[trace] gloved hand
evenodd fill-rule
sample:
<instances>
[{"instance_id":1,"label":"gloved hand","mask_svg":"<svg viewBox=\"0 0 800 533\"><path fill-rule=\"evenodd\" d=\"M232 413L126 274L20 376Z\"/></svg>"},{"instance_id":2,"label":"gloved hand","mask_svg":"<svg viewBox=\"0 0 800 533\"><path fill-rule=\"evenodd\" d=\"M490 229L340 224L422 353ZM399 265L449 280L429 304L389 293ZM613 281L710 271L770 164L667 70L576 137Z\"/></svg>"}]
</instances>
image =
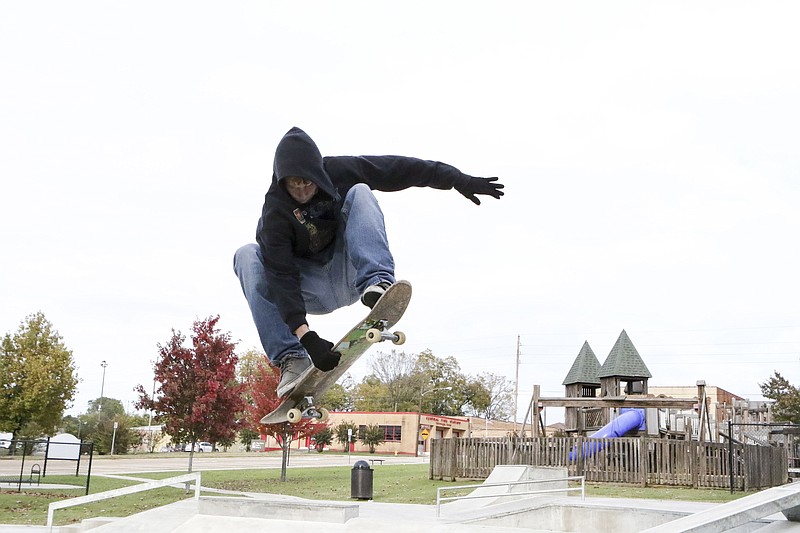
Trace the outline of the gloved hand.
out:
<instances>
[{"instance_id":1,"label":"gloved hand","mask_svg":"<svg viewBox=\"0 0 800 533\"><path fill-rule=\"evenodd\" d=\"M505 185L497 183L498 177L493 177L485 178L468 176L468 180L465 184L456 186L455 189L478 206L481 202L476 195L489 195L497 199L504 195L503 189Z\"/></svg>"},{"instance_id":2,"label":"gloved hand","mask_svg":"<svg viewBox=\"0 0 800 533\"><path fill-rule=\"evenodd\" d=\"M319 337L317 333L313 331L309 331L300 338L301 344L305 347L309 354L315 367L326 372L332 370L338 365L341 355L339 352L332 351L333 343Z\"/></svg>"}]
</instances>

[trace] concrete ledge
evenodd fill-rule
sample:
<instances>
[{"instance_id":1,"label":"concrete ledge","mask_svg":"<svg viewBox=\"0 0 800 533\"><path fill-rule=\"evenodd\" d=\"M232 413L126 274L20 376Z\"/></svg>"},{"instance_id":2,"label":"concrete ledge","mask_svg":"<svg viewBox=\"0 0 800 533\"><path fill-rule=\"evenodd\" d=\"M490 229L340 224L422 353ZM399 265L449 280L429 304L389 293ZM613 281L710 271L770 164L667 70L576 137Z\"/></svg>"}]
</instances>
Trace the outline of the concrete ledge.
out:
<instances>
[{"instance_id":1,"label":"concrete ledge","mask_svg":"<svg viewBox=\"0 0 800 533\"><path fill-rule=\"evenodd\" d=\"M82 533L104 525L118 521L121 518L115 517L95 517L82 520L80 523L63 526L60 526L59 533Z\"/></svg>"},{"instance_id":2,"label":"concrete ledge","mask_svg":"<svg viewBox=\"0 0 800 533\"><path fill-rule=\"evenodd\" d=\"M294 501L238 498L232 497L201 497L198 506L198 513L202 515L211 515L254 518L306 521L316 522L343 523L358 516L359 508L357 504L307 500Z\"/></svg>"},{"instance_id":3,"label":"concrete ledge","mask_svg":"<svg viewBox=\"0 0 800 533\"><path fill-rule=\"evenodd\" d=\"M759 520L771 515L783 512L790 521L798 517L796 511L800 503L800 483L793 483L779 487L776 487L708 509L708 510L690 515L647 530L646 533L710 533L727 531L736 527Z\"/></svg>"}]
</instances>

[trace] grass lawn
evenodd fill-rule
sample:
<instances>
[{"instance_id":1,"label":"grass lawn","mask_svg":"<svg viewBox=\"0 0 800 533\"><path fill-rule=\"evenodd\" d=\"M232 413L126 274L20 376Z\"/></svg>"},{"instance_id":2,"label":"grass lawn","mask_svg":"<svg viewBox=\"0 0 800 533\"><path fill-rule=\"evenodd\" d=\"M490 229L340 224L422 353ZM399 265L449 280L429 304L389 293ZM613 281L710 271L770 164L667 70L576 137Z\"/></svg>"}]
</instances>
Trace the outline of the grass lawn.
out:
<instances>
[{"instance_id":1,"label":"grass lawn","mask_svg":"<svg viewBox=\"0 0 800 533\"><path fill-rule=\"evenodd\" d=\"M280 470L276 469L202 471L202 487L248 492L261 492L297 496L311 499L350 500L351 466L313 468L289 468L286 482L280 482ZM465 481L452 482L428 480L428 464L382 466L373 467L373 496L376 501L398 503L435 504L437 487L469 484ZM55 515L55 524L62 525L97 516L126 516L194 496L181 489L167 487L57 511ZM84 495L84 487L74 489L61 489L53 491L29 489L19 493L8 491L0 491L0 524L22 524L45 525L48 503ZM699 490L675 487L641 487L621 485L586 483L586 496L704 501L721 503L742 497L747 493L738 492L732 495L726 490ZM126 481L93 476L90 485L90 494L136 484ZM77 484L85 482L85 478L70 476L47 476L46 483ZM137 474L130 474L134 477L160 479L184 474L186 471ZM449 497L458 492L448 492ZM204 495L214 493L203 491Z\"/></svg>"}]
</instances>

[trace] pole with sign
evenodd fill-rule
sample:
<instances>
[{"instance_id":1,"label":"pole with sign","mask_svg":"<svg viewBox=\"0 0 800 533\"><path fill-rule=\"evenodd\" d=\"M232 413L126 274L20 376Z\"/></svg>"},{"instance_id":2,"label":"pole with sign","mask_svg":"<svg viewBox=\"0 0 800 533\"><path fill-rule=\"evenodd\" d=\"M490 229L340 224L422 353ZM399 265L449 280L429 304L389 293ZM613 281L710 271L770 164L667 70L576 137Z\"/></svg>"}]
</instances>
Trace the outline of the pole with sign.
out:
<instances>
[{"instance_id":1,"label":"pole with sign","mask_svg":"<svg viewBox=\"0 0 800 533\"><path fill-rule=\"evenodd\" d=\"M112 443L111 446L111 455L114 455L115 445L116 432L118 428L118 422L115 421L113 425Z\"/></svg>"},{"instance_id":2,"label":"pole with sign","mask_svg":"<svg viewBox=\"0 0 800 533\"><path fill-rule=\"evenodd\" d=\"M347 432L348 434L348 439L347 443L348 451L348 464L349 466L351 460L352 438L353 432L352 428L348 428Z\"/></svg>"}]
</instances>

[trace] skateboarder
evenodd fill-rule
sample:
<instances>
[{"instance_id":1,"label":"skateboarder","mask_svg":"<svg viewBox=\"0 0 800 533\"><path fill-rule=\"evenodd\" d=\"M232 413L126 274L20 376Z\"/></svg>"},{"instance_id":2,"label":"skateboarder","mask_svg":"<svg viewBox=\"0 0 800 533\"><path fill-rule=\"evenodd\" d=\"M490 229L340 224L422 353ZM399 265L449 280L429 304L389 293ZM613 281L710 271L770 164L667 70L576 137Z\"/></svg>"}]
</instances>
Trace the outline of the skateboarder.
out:
<instances>
[{"instance_id":1,"label":"skateboarder","mask_svg":"<svg viewBox=\"0 0 800 533\"><path fill-rule=\"evenodd\" d=\"M481 194L500 199L503 186L495 178L471 177L444 163L399 156L345 156L323 157L311 137L296 126L287 132L277 146L273 166L272 182L266 194L256 233L257 244L249 244L237 249L234 258L234 267L251 311L263 347L272 364L281 368L278 396L287 395L312 369L312 364L323 371L331 371L339 362L339 353L332 351L333 345L308 327L307 314L325 314L359 301L371 308L390 285L395 282L393 257L389 249L382 211L371 190L398 191L414 186L456 190L479 206ZM443 222L443 231L448 231L454 224Z\"/></svg>"}]
</instances>

